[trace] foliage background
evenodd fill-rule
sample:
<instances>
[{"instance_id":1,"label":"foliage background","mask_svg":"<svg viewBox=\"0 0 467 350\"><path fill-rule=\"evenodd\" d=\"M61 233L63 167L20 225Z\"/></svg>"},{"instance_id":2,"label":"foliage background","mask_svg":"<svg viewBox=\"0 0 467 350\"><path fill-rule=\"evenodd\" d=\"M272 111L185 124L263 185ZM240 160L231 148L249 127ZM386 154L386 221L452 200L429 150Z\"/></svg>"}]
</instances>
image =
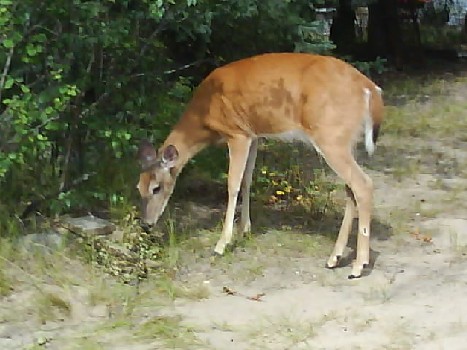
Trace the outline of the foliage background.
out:
<instances>
[{"instance_id":1,"label":"foliage background","mask_svg":"<svg viewBox=\"0 0 467 350\"><path fill-rule=\"evenodd\" d=\"M148 137L157 143L162 141L181 112L195 85L212 69L228 61L267 51L302 51L325 52L333 46L321 33L315 19L315 6L323 1L288 0L257 1L251 0L187 0L183 1L163 0L90 0L0 0L0 102L0 209L3 219L23 217L37 211L50 215L72 210L88 211L132 201L138 168L134 158L136 144L141 138ZM225 169L224 150L212 150L216 156L201 156L192 167L202 168L214 176L220 176ZM4 219L0 231L9 230Z\"/></svg>"}]
</instances>

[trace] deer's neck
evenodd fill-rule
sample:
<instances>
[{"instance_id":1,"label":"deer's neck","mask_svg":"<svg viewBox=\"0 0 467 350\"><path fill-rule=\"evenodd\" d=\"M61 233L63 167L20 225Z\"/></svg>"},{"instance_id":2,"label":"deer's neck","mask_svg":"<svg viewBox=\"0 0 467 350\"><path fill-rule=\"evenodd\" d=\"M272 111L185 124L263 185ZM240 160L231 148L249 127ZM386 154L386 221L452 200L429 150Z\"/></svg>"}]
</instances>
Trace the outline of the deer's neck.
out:
<instances>
[{"instance_id":1,"label":"deer's neck","mask_svg":"<svg viewBox=\"0 0 467 350\"><path fill-rule=\"evenodd\" d=\"M162 149L170 145L176 146L179 154L179 158L174 170L176 175L178 175L189 160L192 158L209 144L214 141L214 136L210 130L206 128L201 124L200 119L186 114L181 119L177 125L173 129L165 141L161 148Z\"/></svg>"}]
</instances>

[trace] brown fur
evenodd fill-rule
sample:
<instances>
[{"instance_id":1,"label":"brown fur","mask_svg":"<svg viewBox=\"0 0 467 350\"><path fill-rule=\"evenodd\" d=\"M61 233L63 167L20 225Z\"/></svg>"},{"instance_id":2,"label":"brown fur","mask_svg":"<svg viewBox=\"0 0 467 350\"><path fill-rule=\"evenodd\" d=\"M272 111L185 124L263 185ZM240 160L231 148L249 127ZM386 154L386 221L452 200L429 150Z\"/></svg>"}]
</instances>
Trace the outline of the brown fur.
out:
<instances>
[{"instance_id":1,"label":"brown fur","mask_svg":"<svg viewBox=\"0 0 467 350\"><path fill-rule=\"evenodd\" d=\"M359 244L354 276L369 259L368 247L369 225L372 201L372 182L355 162L351 153L369 109L373 124L373 140L376 141L383 116L383 101L378 88L374 83L349 64L335 58L309 54L289 53L276 53L252 57L228 64L213 71L197 88L183 115L159 150L154 164L159 164L140 176L140 191L150 207L163 210L175 184L176 177L188 160L209 144L225 141L229 147L230 158L229 175L229 202L223 234L215 250L222 252L226 244L230 242L233 218L233 208L236 204L240 181L252 181L244 178L243 174L256 157L256 137L299 131L322 151L327 162L348 185L349 200L339 240L328 265L332 265L346 238L353 205L358 206L361 223L361 233L364 237ZM178 152L168 177L161 156L169 146L174 146ZM147 210L147 221L154 223L161 213ZM149 190L144 191L144 187L157 188L159 182L163 183L162 194L154 194ZM249 213L245 209L245 214L244 227L249 227ZM369 107L364 92L366 88L371 92ZM140 154L151 154L156 151L146 148ZM249 182L243 187L249 190Z\"/></svg>"}]
</instances>

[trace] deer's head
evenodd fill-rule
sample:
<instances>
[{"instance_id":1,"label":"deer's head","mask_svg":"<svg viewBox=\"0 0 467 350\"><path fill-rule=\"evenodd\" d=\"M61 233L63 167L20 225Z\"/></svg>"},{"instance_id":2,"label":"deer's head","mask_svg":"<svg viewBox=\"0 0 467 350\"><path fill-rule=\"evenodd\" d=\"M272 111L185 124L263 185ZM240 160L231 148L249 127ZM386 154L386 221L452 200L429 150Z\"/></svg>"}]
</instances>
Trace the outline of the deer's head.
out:
<instances>
[{"instance_id":1,"label":"deer's head","mask_svg":"<svg viewBox=\"0 0 467 350\"><path fill-rule=\"evenodd\" d=\"M140 161L142 169L140 174L140 178L137 187L142 198L142 218L145 224L152 226L156 223L163 212L175 185L177 175L174 168L179 156L176 146L170 145L162 149L158 153L149 141L145 140L140 143L138 153L138 157Z\"/></svg>"}]
</instances>

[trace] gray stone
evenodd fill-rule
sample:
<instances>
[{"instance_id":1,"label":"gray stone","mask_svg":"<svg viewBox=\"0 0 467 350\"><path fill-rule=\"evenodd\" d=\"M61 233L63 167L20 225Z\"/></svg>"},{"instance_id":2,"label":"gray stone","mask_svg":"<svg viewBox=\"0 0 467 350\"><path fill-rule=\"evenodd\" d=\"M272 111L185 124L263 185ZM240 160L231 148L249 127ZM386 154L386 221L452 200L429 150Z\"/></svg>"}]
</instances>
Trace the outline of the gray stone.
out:
<instances>
[{"instance_id":1,"label":"gray stone","mask_svg":"<svg viewBox=\"0 0 467 350\"><path fill-rule=\"evenodd\" d=\"M20 246L27 251L35 249L44 250L58 250L63 246L64 242L64 236L56 231L51 230L40 233L35 233L26 235L20 239Z\"/></svg>"},{"instance_id":2,"label":"gray stone","mask_svg":"<svg viewBox=\"0 0 467 350\"><path fill-rule=\"evenodd\" d=\"M67 229L73 232L81 235L86 237L90 237L104 235L110 235L116 228L114 224L108 221L94 216L88 215L88 216L76 218L69 218L63 219L63 226Z\"/></svg>"}]
</instances>

